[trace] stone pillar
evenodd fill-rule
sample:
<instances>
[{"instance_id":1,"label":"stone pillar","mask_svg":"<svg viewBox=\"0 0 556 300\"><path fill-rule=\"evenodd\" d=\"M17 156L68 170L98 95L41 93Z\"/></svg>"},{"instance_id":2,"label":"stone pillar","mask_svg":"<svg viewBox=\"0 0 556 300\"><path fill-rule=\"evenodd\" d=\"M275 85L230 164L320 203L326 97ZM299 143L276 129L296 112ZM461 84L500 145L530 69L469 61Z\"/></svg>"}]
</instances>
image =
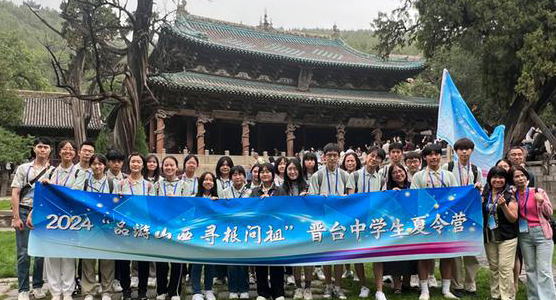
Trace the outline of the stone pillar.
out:
<instances>
[{"instance_id":1,"label":"stone pillar","mask_svg":"<svg viewBox=\"0 0 556 300\"><path fill-rule=\"evenodd\" d=\"M285 133L286 133L287 149L286 155L289 157L293 157L294 155L294 142L296 137L295 137L294 133L297 128L299 128L299 125L294 124L291 120L287 123L287 127Z\"/></svg>"},{"instance_id":2,"label":"stone pillar","mask_svg":"<svg viewBox=\"0 0 556 300\"><path fill-rule=\"evenodd\" d=\"M186 135L186 145L189 152L189 153L193 153L194 149L193 150L194 144L194 123L192 120L188 119L186 123L187 124Z\"/></svg>"},{"instance_id":3,"label":"stone pillar","mask_svg":"<svg viewBox=\"0 0 556 300\"><path fill-rule=\"evenodd\" d=\"M149 152L154 152L155 150L155 143L156 145L155 136L155 120L153 119L152 118L149 122Z\"/></svg>"},{"instance_id":4,"label":"stone pillar","mask_svg":"<svg viewBox=\"0 0 556 300\"><path fill-rule=\"evenodd\" d=\"M250 141L250 125L254 125L254 122L250 121L246 118L245 117L242 123L242 155L246 155L247 156L249 155Z\"/></svg>"},{"instance_id":5,"label":"stone pillar","mask_svg":"<svg viewBox=\"0 0 556 300\"><path fill-rule=\"evenodd\" d=\"M340 124L336 126L337 133L336 135L337 139L337 143L341 151L345 150L344 149L345 143L345 126L344 124Z\"/></svg>"},{"instance_id":6,"label":"stone pillar","mask_svg":"<svg viewBox=\"0 0 556 300\"><path fill-rule=\"evenodd\" d=\"M163 153L164 143L165 138L164 133L165 123L164 125L164 120L161 116L157 116L156 119L156 129L155 133L156 137L156 153L159 154Z\"/></svg>"},{"instance_id":7,"label":"stone pillar","mask_svg":"<svg viewBox=\"0 0 556 300\"><path fill-rule=\"evenodd\" d=\"M213 120L204 115L199 115L196 122L197 126L197 154L200 155L205 154L205 142L204 135L206 131L205 130L205 124Z\"/></svg>"}]
</instances>

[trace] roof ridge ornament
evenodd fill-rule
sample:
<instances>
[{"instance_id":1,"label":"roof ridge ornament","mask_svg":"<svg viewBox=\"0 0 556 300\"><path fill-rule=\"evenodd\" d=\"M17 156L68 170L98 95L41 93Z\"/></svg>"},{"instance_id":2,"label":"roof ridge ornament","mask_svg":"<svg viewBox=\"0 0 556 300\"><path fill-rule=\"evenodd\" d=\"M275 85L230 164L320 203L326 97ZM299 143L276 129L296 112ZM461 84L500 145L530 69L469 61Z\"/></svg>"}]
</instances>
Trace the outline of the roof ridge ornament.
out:
<instances>
[{"instance_id":1,"label":"roof ridge ornament","mask_svg":"<svg viewBox=\"0 0 556 300\"><path fill-rule=\"evenodd\" d=\"M339 30L337 25L335 23L333 26L333 32L331 36L334 39L339 39L340 37L340 30Z\"/></svg>"},{"instance_id":2,"label":"roof ridge ornament","mask_svg":"<svg viewBox=\"0 0 556 300\"><path fill-rule=\"evenodd\" d=\"M187 3L187 1L186 0L182 0L178 3L176 13L179 16L185 15L189 14L186 9Z\"/></svg>"}]
</instances>

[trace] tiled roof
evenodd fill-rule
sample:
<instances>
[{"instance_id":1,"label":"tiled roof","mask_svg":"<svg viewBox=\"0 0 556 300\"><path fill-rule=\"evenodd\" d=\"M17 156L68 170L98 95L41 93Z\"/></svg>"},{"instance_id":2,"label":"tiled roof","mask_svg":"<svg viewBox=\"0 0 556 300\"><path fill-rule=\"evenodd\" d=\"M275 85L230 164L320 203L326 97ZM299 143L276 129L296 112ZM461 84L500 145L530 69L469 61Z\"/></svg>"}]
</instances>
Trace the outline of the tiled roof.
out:
<instances>
[{"instance_id":1,"label":"tiled roof","mask_svg":"<svg viewBox=\"0 0 556 300\"><path fill-rule=\"evenodd\" d=\"M280 100L319 105L329 105L353 108L362 107L402 109L407 108L429 110L438 108L438 103L435 99L405 97L390 93L382 92L374 92L359 90L349 90L322 88L312 88L306 92L299 91L295 86L291 86L226 77L184 71L177 73L166 73L148 78L150 84L172 90L179 90L206 93L218 93L234 95L252 99L265 100Z\"/></svg>"},{"instance_id":2,"label":"tiled roof","mask_svg":"<svg viewBox=\"0 0 556 300\"><path fill-rule=\"evenodd\" d=\"M17 95L25 102L24 113L20 127L33 128L71 129L73 129L73 125L70 98L67 98L68 94L62 93L41 92L29 91L16 91ZM100 103L93 103L92 116L88 126L88 130L100 130L104 126L101 118Z\"/></svg>"},{"instance_id":3,"label":"tiled roof","mask_svg":"<svg viewBox=\"0 0 556 300\"><path fill-rule=\"evenodd\" d=\"M320 37L310 37L305 35L273 30L265 30L255 27L225 22L187 14L178 16L174 25L165 27L164 31L175 37L207 47L244 54L282 60L287 60L299 63L332 67L353 67L371 69L380 69L404 71L409 70L420 70L424 68L424 59L404 56L393 56L388 61L376 56L360 52L347 45L344 40Z\"/></svg>"}]
</instances>

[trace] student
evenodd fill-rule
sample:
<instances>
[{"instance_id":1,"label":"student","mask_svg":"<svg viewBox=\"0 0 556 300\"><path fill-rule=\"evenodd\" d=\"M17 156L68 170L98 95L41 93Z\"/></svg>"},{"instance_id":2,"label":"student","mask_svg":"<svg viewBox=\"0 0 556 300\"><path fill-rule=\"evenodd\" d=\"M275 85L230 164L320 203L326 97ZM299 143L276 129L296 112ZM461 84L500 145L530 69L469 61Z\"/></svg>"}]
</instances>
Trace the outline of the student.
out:
<instances>
[{"instance_id":1,"label":"student","mask_svg":"<svg viewBox=\"0 0 556 300\"><path fill-rule=\"evenodd\" d=\"M44 266L48 282L49 289L53 300L59 300L63 297L64 300L71 300L75 287L75 280L76 270L75 266L76 260L73 258L66 258L46 257ZM76 178L75 173L77 168L73 163L76 153L76 146L74 142L69 140L64 140L59 145L59 154L61 158L61 163L49 173L47 177L40 180L45 184L53 184L68 187L72 187Z\"/></svg>"},{"instance_id":2,"label":"student","mask_svg":"<svg viewBox=\"0 0 556 300\"><path fill-rule=\"evenodd\" d=\"M160 165L159 160L157 156L153 154L150 155L146 157L145 175L144 179L154 184L155 183L159 181L160 177Z\"/></svg>"},{"instance_id":3,"label":"student","mask_svg":"<svg viewBox=\"0 0 556 300\"><path fill-rule=\"evenodd\" d=\"M337 195L342 196L346 195L346 189L349 175L345 171L338 168L338 162L340 149L337 144L330 143L325 146L323 150L325 161L325 166L314 173L310 180L309 190L308 193L315 195ZM333 295L341 299L347 299L341 288L342 265L335 265L334 270L336 286L332 286L332 267L329 265L324 267L324 271L326 278L326 284L323 296L323 298L330 299Z\"/></svg>"},{"instance_id":4,"label":"student","mask_svg":"<svg viewBox=\"0 0 556 300\"><path fill-rule=\"evenodd\" d=\"M225 198L223 192L227 188L231 186L231 182L230 171L234 164L232 160L229 156L223 156L218 160L215 173L216 173L218 193L219 198Z\"/></svg>"},{"instance_id":5,"label":"student","mask_svg":"<svg viewBox=\"0 0 556 300\"><path fill-rule=\"evenodd\" d=\"M252 179L248 186L251 190L260 185L260 181L259 183L258 178L259 169L260 165L257 163L251 167L250 173L252 174Z\"/></svg>"},{"instance_id":6,"label":"student","mask_svg":"<svg viewBox=\"0 0 556 300\"><path fill-rule=\"evenodd\" d=\"M287 158L283 156L281 156L276 159L274 166L275 170L276 177L275 175L275 184L278 186L282 186L283 182L284 182L286 166L287 162Z\"/></svg>"},{"instance_id":7,"label":"student","mask_svg":"<svg viewBox=\"0 0 556 300\"><path fill-rule=\"evenodd\" d=\"M119 182L120 190L123 195L145 195L154 196L156 193L153 183L145 179L147 162L145 158L140 154L134 151L128 158L128 163L130 171L128 178L123 181ZM149 273L149 262L141 261L138 264L138 298L141 300L147 300L147 295L146 297ZM122 292L124 300L131 299L131 293L130 284L127 282L121 282L123 290ZM119 265L123 268L120 271L122 275L122 281L129 277L130 268L129 267L129 261L125 261Z\"/></svg>"},{"instance_id":8,"label":"student","mask_svg":"<svg viewBox=\"0 0 556 300\"><path fill-rule=\"evenodd\" d=\"M25 223L33 207L34 189L36 182L45 176L47 172L51 169L49 162L51 147L51 140L45 137L39 137L34 140L33 145L33 149L34 159L30 162L18 166L13 180L11 185L12 189L11 199L12 215L12 226L15 230L17 253L18 293L18 300L29 300L29 277L30 257L27 252L29 237L29 228ZM47 297L41 288L43 284L43 265L44 259L41 257L35 257L33 267L33 289L32 293L35 299L42 299Z\"/></svg>"},{"instance_id":9,"label":"student","mask_svg":"<svg viewBox=\"0 0 556 300\"><path fill-rule=\"evenodd\" d=\"M396 142L391 143L388 148L388 152L389 164L388 164L384 166L379 170L379 174L384 178L384 182L387 183L388 177L387 175L389 170L390 165L394 163L401 164L402 164L403 158L403 144Z\"/></svg>"},{"instance_id":10,"label":"student","mask_svg":"<svg viewBox=\"0 0 556 300\"><path fill-rule=\"evenodd\" d=\"M535 178L533 173L529 170L527 168L525 164L526 160L526 150L519 146L512 146L508 152L507 154L507 158L511 163L512 167L515 166L522 166L528 171L529 175L529 180L528 187L535 187Z\"/></svg>"},{"instance_id":11,"label":"student","mask_svg":"<svg viewBox=\"0 0 556 300\"><path fill-rule=\"evenodd\" d=\"M414 151L410 152L408 152L404 157L404 162L407 169L408 176L408 180L411 182L413 175L419 171L420 171L421 167L421 157L419 153Z\"/></svg>"},{"instance_id":12,"label":"student","mask_svg":"<svg viewBox=\"0 0 556 300\"><path fill-rule=\"evenodd\" d=\"M158 156L152 154L146 157L146 166L144 175L144 179L148 181L154 185L155 183L159 181L161 177L160 170L160 165L159 161ZM147 275L147 283L148 287L154 287L156 284L156 266L155 262L150 261L149 264L149 271ZM139 282L141 279L137 277L138 275L138 269L137 262L133 260L132 265L132 270L131 287L137 287Z\"/></svg>"},{"instance_id":13,"label":"student","mask_svg":"<svg viewBox=\"0 0 556 300\"><path fill-rule=\"evenodd\" d=\"M74 185L83 185L85 181L89 179L92 173L90 166L90 159L95 152L95 144L90 141L84 141L80 146L78 154L79 158L79 162L76 166L76 171L75 175L77 178L74 183Z\"/></svg>"},{"instance_id":14,"label":"student","mask_svg":"<svg viewBox=\"0 0 556 300\"><path fill-rule=\"evenodd\" d=\"M185 186L184 195L182 196L194 197L198 191L198 187L199 183L197 178L194 174L199 166L199 161L196 155L190 154L185 157L184 162L184 173L182 176L182 181L184 181Z\"/></svg>"},{"instance_id":15,"label":"student","mask_svg":"<svg viewBox=\"0 0 556 300\"><path fill-rule=\"evenodd\" d=\"M526 287L528 299L534 299L543 300L556 299L556 295L555 286L552 269L553 264L552 260L554 248L553 238L552 240L553 232L549 220L553 213L553 208L550 201L547 196L545 191L539 188L531 188L526 185L530 181L529 174L524 166L512 166L510 173L510 177L517 190L515 192L515 197L518 203L518 219L519 243L523 257L527 276Z\"/></svg>"},{"instance_id":16,"label":"student","mask_svg":"<svg viewBox=\"0 0 556 300\"><path fill-rule=\"evenodd\" d=\"M284 300L284 266L256 266L256 273L257 291L258 295L257 300L266 300L271 298L275 300ZM275 185L274 180L275 175L273 165L269 163L265 163L259 166L259 182L261 182L260 186L252 190L251 197L264 198L275 196L282 196L287 195L283 188ZM270 270L270 287L269 284L269 268ZM272 200L263 200L267 202Z\"/></svg>"},{"instance_id":17,"label":"student","mask_svg":"<svg viewBox=\"0 0 556 300\"><path fill-rule=\"evenodd\" d=\"M480 190L482 179L482 170L469 161L474 150L474 144L469 138L463 138L456 141L453 146L458 158L457 162L449 162L443 165L443 169L452 173L456 178L456 186L462 186L473 185ZM479 263L476 256L454 257L452 268L452 284L454 291L454 295L460 297L465 294L476 296L476 285L475 278L479 267ZM465 270L465 283L462 282L461 273ZM462 265L465 265L464 270Z\"/></svg>"},{"instance_id":18,"label":"student","mask_svg":"<svg viewBox=\"0 0 556 300\"><path fill-rule=\"evenodd\" d=\"M182 275L184 271L184 264L180 263L170 263L170 269L167 262L156 262L156 280L157 300L165 300L168 296L172 300L180 300ZM177 175L178 167L178 160L173 156L166 156L162 161L162 172L164 176L159 179L159 181L154 184L157 197L158 196L171 197L180 197L189 192L188 186L186 185L185 181L179 179ZM170 270L170 280L168 282L168 274Z\"/></svg>"},{"instance_id":19,"label":"student","mask_svg":"<svg viewBox=\"0 0 556 300\"><path fill-rule=\"evenodd\" d=\"M193 295L192 300L217 300L212 289L213 285L213 279L215 274L214 270L214 266L206 264L205 265L199 264L190 264L190 278L193 291ZM207 198L213 200L218 200L218 182L214 174L210 172L204 172L199 178L199 182L198 191L195 197ZM204 267L204 298L201 292L201 272Z\"/></svg>"},{"instance_id":20,"label":"student","mask_svg":"<svg viewBox=\"0 0 556 300\"><path fill-rule=\"evenodd\" d=\"M518 229L517 225L518 211L516 200L514 196L506 189L509 179L509 174L504 168L495 166L489 170L487 177L487 185L483 193L482 199L483 225L483 233L485 245L485 249L491 273L490 276L490 294L492 299L510 300L514 299L515 293L513 271L518 241Z\"/></svg>"},{"instance_id":21,"label":"student","mask_svg":"<svg viewBox=\"0 0 556 300\"><path fill-rule=\"evenodd\" d=\"M312 176L318 169L318 160L316 154L313 152L309 152L309 151L304 154L303 159L303 174L304 178L308 183Z\"/></svg>"},{"instance_id":22,"label":"student","mask_svg":"<svg viewBox=\"0 0 556 300\"><path fill-rule=\"evenodd\" d=\"M228 266L228 281L229 299L249 299L249 281L248 266L233 266ZM246 173L243 167L238 165L231 168L232 185L225 190L224 193L228 199L237 198L247 198L251 196L251 191L245 182Z\"/></svg>"},{"instance_id":23,"label":"student","mask_svg":"<svg viewBox=\"0 0 556 300\"><path fill-rule=\"evenodd\" d=\"M108 178L105 172L107 168L107 158L101 154L92 154L89 164L91 168L92 175L89 179L73 187L76 189L97 193L120 193L119 186L114 179ZM96 273L95 271L96 259L82 259L81 281L82 295L85 295L84 300L93 300L93 297L96 292ZM102 300L111 300L112 290L114 278L115 264L114 260L109 260L99 259L100 276L99 280L102 291Z\"/></svg>"},{"instance_id":24,"label":"student","mask_svg":"<svg viewBox=\"0 0 556 300\"><path fill-rule=\"evenodd\" d=\"M427 164L426 168L416 173L413 177L411 184L411 189L435 188L444 187L450 187L457 186L456 179L452 173L441 168L440 164L442 152L442 147L438 144L429 144L422 150L422 155ZM440 266L442 278L442 293L445 299L460 299L450 292L451 272L451 264L453 259L440 259ZM428 286L429 268L430 260L418 260L419 284L421 289L420 300L426 300L430 299Z\"/></svg>"},{"instance_id":25,"label":"student","mask_svg":"<svg viewBox=\"0 0 556 300\"><path fill-rule=\"evenodd\" d=\"M108 163L108 172L106 172L108 178L114 179L117 181L121 181L127 178L128 175L122 172L123 164L125 160L125 156L120 152L116 150L109 150L106 156Z\"/></svg>"},{"instance_id":26,"label":"student","mask_svg":"<svg viewBox=\"0 0 556 300\"><path fill-rule=\"evenodd\" d=\"M340 167L349 174L350 174L360 169L361 169L362 165L361 161L355 152L349 152L344 155L344 157L342 163Z\"/></svg>"},{"instance_id":27,"label":"student","mask_svg":"<svg viewBox=\"0 0 556 300\"><path fill-rule=\"evenodd\" d=\"M287 195L294 196L303 196L307 194L308 186L303 178L302 173L302 169L300 161L295 158L291 158L286 165L286 175L283 187ZM293 267L293 272L296 289L295 288L293 299L299 300L297 299L312 300L313 298L311 288L313 270L313 266L306 266L302 267ZM301 272L303 269L305 276L305 285L303 289L301 278Z\"/></svg>"},{"instance_id":28,"label":"student","mask_svg":"<svg viewBox=\"0 0 556 300\"><path fill-rule=\"evenodd\" d=\"M380 191L384 183L383 177L378 173L378 169L386 155L383 150L377 147L373 147L367 153L364 167L357 171L350 174L349 179L347 184L348 194L361 193L368 193L374 191ZM375 281L376 290L375 298L378 300L385 300L386 298L383 292L383 262L375 262L373 265L373 270ZM361 287L359 298L368 298L370 290L367 286L366 276L364 270L364 264L358 262L355 266L356 273L360 281Z\"/></svg>"}]
</instances>

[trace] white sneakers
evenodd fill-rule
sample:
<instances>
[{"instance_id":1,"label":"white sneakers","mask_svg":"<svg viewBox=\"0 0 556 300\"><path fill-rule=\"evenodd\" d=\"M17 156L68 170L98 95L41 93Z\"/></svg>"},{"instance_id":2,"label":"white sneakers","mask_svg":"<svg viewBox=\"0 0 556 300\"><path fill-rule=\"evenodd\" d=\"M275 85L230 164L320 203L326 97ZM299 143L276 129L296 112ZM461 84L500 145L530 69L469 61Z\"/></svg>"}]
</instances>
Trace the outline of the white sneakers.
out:
<instances>
[{"instance_id":1,"label":"white sneakers","mask_svg":"<svg viewBox=\"0 0 556 300\"><path fill-rule=\"evenodd\" d=\"M419 300L429 300L430 298L430 296L428 292L421 292L420 297L419 295Z\"/></svg>"},{"instance_id":2,"label":"white sneakers","mask_svg":"<svg viewBox=\"0 0 556 300\"><path fill-rule=\"evenodd\" d=\"M37 289L33 289L32 293L34 298L37 299L42 299L46 297L46 295L44 291L40 288L35 288Z\"/></svg>"},{"instance_id":3,"label":"white sneakers","mask_svg":"<svg viewBox=\"0 0 556 300\"><path fill-rule=\"evenodd\" d=\"M354 274L355 273L351 270L345 270L343 274L342 273L342 278L353 278Z\"/></svg>"},{"instance_id":4,"label":"white sneakers","mask_svg":"<svg viewBox=\"0 0 556 300\"><path fill-rule=\"evenodd\" d=\"M387 300L387 299L384 293L380 291L377 291L375 294L375 300Z\"/></svg>"},{"instance_id":5,"label":"white sneakers","mask_svg":"<svg viewBox=\"0 0 556 300\"><path fill-rule=\"evenodd\" d=\"M160 294L162 295L157 295L156 298L156 300L166 300L167 296L167 294Z\"/></svg>"},{"instance_id":6,"label":"white sneakers","mask_svg":"<svg viewBox=\"0 0 556 300\"><path fill-rule=\"evenodd\" d=\"M306 300L313 300L313 297L312 292L310 288L305 288L303 292L303 299Z\"/></svg>"},{"instance_id":7,"label":"white sneakers","mask_svg":"<svg viewBox=\"0 0 556 300\"><path fill-rule=\"evenodd\" d=\"M192 296L192 300L204 300L204 298L202 294L195 294Z\"/></svg>"},{"instance_id":8,"label":"white sneakers","mask_svg":"<svg viewBox=\"0 0 556 300\"><path fill-rule=\"evenodd\" d=\"M229 293L229 299L239 299L239 297L238 293L231 293L233 292Z\"/></svg>"},{"instance_id":9,"label":"white sneakers","mask_svg":"<svg viewBox=\"0 0 556 300\"><path fill-rule=\"evenodd\" d=\"M370 289L364 286L362 286L360 291L359 298L367 298L369 297ZM379 293L378 291L377 294Z\"/></svg>"},{"instance_id":10,"label":"white sneakers","mask_svg":"<svg viewBox=\"0 0 556 300\"><path fill-rule=\"evenodd\" d=\"M156 287L156 278L150 277L148 279L148 284L147 282L148 287Z\"/></svg>"},{"instance_id":11,"label":"white sneakers","mask_svg":"<svg viewBox=\"0 0 556 300\"><path fill-rule=\"evenodd\" d=\"M130 287L133 288L137 288L138 286L139 281L138 277L131 277L130 283Z\"/></svg>"},{"instance_id":12,"label":"white sneakers","mask_svg":"<svg viewBox=\"0 0 556 300\"><path fill-rule=\"evenodd\" d=\"M171 300L181 300L181 297L176 295L177 296L173 296L172 295Z\"/></svg>"},{"instance_id":13,"label":"white sneakers","mask_svg":"<svg viewBox=\"0 0 556 300\"><path fill-rule=\"evenodd\" d=\"M209 290L204 292L205 298L207 300L216 300L216 298L213 291L211 290Z\"/></svg>"},{"instance_id":14,"label":"white sneakers","mask_svg":"<svg viewBox=\"0 0 556 300\"><path fill-rule=\"evenodd\" d=\"M67 295L63 295L63 300L73 300L73 298L71 294ZM105 299L104 298L101 300L111 300L111 298Z\"/></svg>"},{"instance_id":15,"label":"white sneakers","mask_svg":"<svg viewBox=\"0 0 556 300\"><path fill-rule=\"evenodd\" d=\"M257 296L256 300L266 300L268 299L262 296Z\"/></svg>"},{"instance_id":16,"label":"white sneakers","mask_svg":"<svg viewBox=\"0 0 556 300\"><path fill-rule=\"evenodd\" d=\"M27 292L20 292L18 295L18 300L29 300L29 293Z\"/></svg>"},{"instance_id":17,"label":"white sneakers","mask_svg":"<svg viewBox=\"0 0 556 300\"><path fill-rule=\"evenodd\" d=\"M438 287L438 283L436 277L435 279L434 275L429 275L428 282L428 286L431 287L436 287L434 288Z\"/></svg>"},{"instance_id":18,"label":"white sneakers","mask_svg":"<svg viewBox=\"0 0 556 300\"><path fill-rule=\"evenodd\" d=\"M111 300L111 298L112 300L111 295L107 294L103 294L101 298L101 300ZM66 300L65 298L64 300Z\"/></svg>"},{"instance_id":19,"label":"white sneakers","mask_svg":"<svg viewBox=\"0 0 556 300\"><path fill-rule=\"evenodd\" d=\"M295 279L293 275L288 275L286 278L286 284L289 285L295 285Z\"/></svg>"},{"instance_id":20,"label":"white sneakers","mask_svg":"<svg viewBox=\"0 0 556 300\"><path fill-rule=\"evenodd\" d=\"M94 299L93 295L88 294L88 296L87 294L84 298L84 300L94 300Z\"/></svg>"},{"instance_id":21,"label":"white sneakers","mask_svg":"<svg viewBox=\"0 0 556 300\"><path fill-rule=\"evenodd\" d=\"M249 299L249 293L247 292L242 292L241 294L240 292L239 299Z\"/></svg>"},{"instance_id":22,"label":"white sneakers","mask_svg":"<svg viewBox=\"0 0 556 300\"><path fill-rule=\"evenodd\" d=\"M119 280L115 279L113 282L112 287L113 287L113 291L116 293L122 292L123 290L121 286L121 284Z\"/></svg>"},{"instance_id":23,"label":"white sneakers","mask_svg":"<svg viewBox=\"0 0 556 300\"><path fill-rule=\"evenodd\" d=\"M285 300L285 297L283 296L281 296L274 299L275 300Z\"/></svg>"},{"instance_id":24,"label":"white sneakers","mask_svg":"<svg viewBox=\"0 0 556 300\"><path fill-rule=\"evenodd\" d=\"M460 298L456 296L450 292L446 292L448 293L444 293L443 296L446 299L454 299L456 300Z\"/></svg>"},{"instance_id":25,"label":"white sneakers","mask_svg":"<svg viewBox=\"0 0 556 300\"><path fill-rule=\"evenodd\" d=\"M301 288L296 288L294 292L294 294L293 299L295 300L299 300L303 299L303 289Z\"/></svg>"},{"instance_id":26,"label":"white sneakers","mask_svg":"<svg viewBox=\"0 0 556 300\"><path fill-rule=\"evenodd\" d=\"M62 300L60 295L53 295L51 299L52 300Z\"/></svg>"},{"instance_id":27,"label":"white sneakers","mask_svg":"<svg viewBox=\"0 0 556 300\"><path fill-rule=\"evenodd\" d=\"M319 280L324 281L326 277L325 276L323 272L321 267L315 267L313 273L314 275L318 277Z\"/></svg>"}]
</instances>

